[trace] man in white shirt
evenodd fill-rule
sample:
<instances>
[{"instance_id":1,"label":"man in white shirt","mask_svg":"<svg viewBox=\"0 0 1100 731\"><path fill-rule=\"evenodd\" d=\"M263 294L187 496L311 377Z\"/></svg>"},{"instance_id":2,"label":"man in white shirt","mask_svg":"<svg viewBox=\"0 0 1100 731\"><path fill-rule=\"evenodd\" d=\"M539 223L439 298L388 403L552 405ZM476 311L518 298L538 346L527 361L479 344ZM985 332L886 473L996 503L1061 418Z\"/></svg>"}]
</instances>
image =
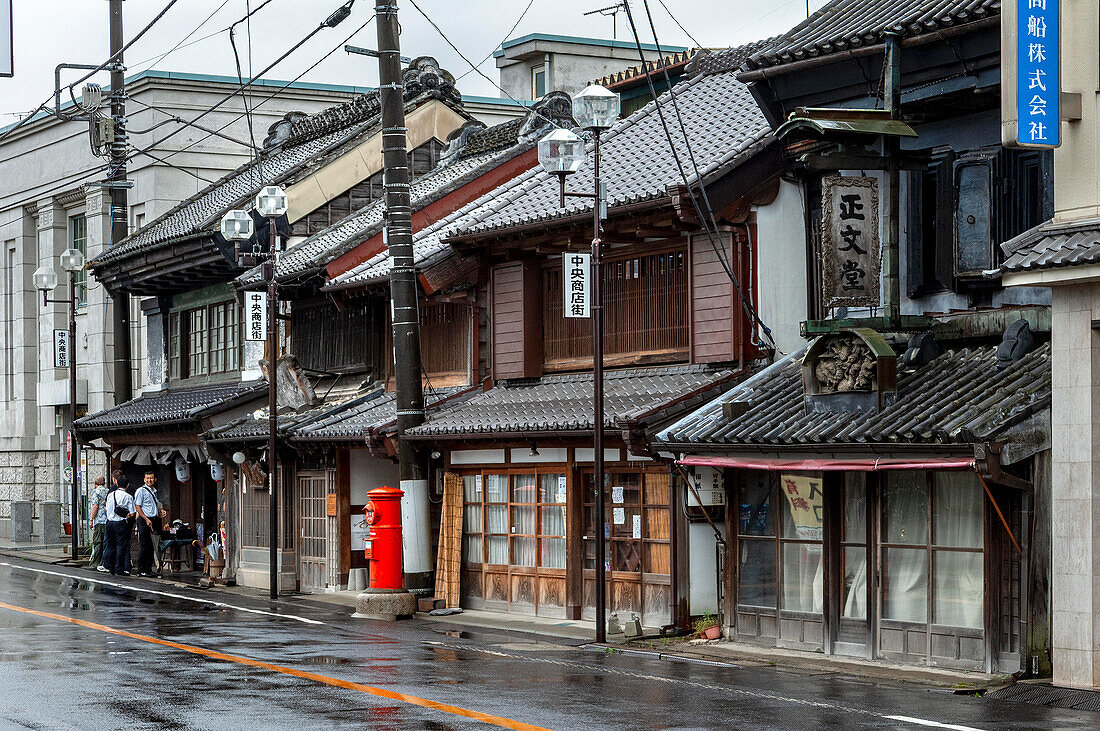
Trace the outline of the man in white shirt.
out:
<instances>
[{"instance_id":1,"label":"man in white shirt","mask_svg":"<svg viewBox=\"0 0 1100 731\"><path fill-rule=\"evenodd\" d=\"M124 476L119 476L116 481L115 489L108 495L105 505L106 519L106 545L104 563L112 575L130 575L126 569L125 556L129 551L130 529L130 520L135 514L135 499L127 493L128 479Z\"/></svg>"},{"instance_id":2,"label":"man in white shirt","mask_svg":"<svg viewBox=\"0 0 1100 731\"><path fill-rule=\"evenodd\" d=\"M138 488L134 496L137 515L137 525L139 541L138 576L156 576L153 571L154 547L154 539L159 543L161 514L162 510L155 490L156 476L154 472L148 470L144 476L144 484Z\"/></svg>"}]
</instances>

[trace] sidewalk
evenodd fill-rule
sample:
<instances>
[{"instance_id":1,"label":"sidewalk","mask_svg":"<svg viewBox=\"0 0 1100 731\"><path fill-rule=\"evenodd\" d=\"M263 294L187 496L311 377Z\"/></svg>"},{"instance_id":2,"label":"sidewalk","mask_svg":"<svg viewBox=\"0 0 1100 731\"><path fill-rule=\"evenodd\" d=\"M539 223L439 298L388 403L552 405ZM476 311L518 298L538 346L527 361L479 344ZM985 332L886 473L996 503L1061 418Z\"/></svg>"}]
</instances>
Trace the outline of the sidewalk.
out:
<instances>
[{"instance_id":1,"label":"sidewalk","mask_svg":"<svg viewBox=\"0 0 1100 731\"><path fill-rule=\"evenodd\" d=\"M70 560L70 551L71 545L67 543L53 544L44 544L37 542L19 542L5 541L0 543L0 555L6 556L10 558L39 561L52 564Z\"/></svg>"}]
</instances>

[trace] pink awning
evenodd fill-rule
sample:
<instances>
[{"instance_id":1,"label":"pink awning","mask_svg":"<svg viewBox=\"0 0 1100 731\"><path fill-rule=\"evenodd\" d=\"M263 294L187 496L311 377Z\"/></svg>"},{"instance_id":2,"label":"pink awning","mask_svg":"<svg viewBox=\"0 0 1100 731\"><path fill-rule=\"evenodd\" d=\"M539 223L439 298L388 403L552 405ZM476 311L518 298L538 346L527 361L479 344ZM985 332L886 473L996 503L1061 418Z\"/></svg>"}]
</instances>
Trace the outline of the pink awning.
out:
<instances>
[{"instance_id":1,"label":"pink awning","mask_svg":"<svg viewBox=\"0 0 1100 731\"><path fill-rule=\"evenodd\" d=\"M844 471L867 472L890 470L954 470L975 469L975 460L971 457L946 457L931 459L872 458L866 459L801 459L743 458L708 456L687 456L677 462L682 465L764 470L769 471Z\"/></svg>"}]
</instances>

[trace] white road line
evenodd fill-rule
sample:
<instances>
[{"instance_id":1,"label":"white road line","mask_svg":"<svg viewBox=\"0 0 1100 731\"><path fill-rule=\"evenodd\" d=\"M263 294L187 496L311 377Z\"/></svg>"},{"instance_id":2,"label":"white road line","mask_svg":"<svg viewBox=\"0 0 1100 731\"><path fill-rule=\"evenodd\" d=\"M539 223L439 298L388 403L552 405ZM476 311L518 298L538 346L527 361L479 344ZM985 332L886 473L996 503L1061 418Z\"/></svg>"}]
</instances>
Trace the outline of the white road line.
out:
<instances>
[{"instance_id":1,"label":"white road line","mask_svg":"<svg viewBox=\"0 0 1100 731\"><path fill-rule=\"evenodd\" d=\"M299 616L248 608L217 601L205 599L129 585L89 577L73 576L68 574L23 566L18 566L4 562L0 562L0 566L43 574L55 576L81 582L91 583L144 593L199 603L243 612L289 619L312 625L323 625L324 622Z\"/></svg>"},{"instance_id":2,"label":"white road line","mask_svg":"<svg viewBox=\"0 0 1100 731\"><path fill-rule=\"evenodd\" d=\"M951 729L955 731L982 731L974 727L959 725L941 723L913 717L890 715L892 716L885 716L887 719L924 726L945 729Z\"/></svg>"}]
</instances>

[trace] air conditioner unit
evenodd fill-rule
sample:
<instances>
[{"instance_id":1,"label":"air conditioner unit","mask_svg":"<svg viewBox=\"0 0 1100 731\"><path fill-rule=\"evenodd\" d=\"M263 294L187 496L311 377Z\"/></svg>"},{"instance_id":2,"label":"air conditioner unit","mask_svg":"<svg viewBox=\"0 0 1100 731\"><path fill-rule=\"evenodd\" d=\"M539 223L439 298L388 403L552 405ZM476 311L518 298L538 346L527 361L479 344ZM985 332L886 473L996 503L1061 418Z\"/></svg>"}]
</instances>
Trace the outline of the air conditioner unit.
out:
<instances>
[{"instance_id":1,"label":"air conditioner unit","mask_svg":"<svg viewBox=\"0 0 1100 731\"><path fill-rule=\"evenodd\" d=\"M687 507L693 507L726 505L725 483L722 471L711 467L701 467L697 466L690 469L689 476L695 491L688 489L687 496Z\"/></svg>"}]
</instances>

